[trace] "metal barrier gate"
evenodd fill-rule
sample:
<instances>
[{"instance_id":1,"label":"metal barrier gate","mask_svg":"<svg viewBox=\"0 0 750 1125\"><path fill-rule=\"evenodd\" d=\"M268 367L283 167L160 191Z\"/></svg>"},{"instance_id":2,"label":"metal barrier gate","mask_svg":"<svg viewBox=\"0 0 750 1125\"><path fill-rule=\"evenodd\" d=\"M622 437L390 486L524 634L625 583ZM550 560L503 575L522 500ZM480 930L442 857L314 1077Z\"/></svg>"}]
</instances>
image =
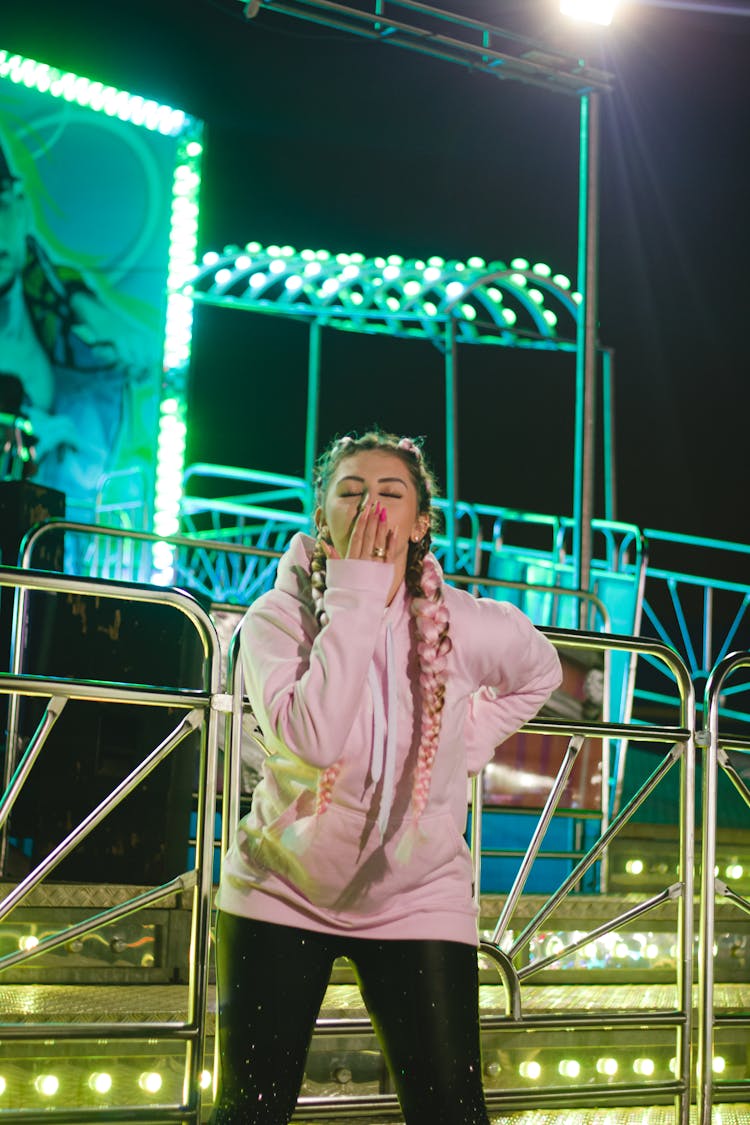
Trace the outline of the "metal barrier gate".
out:
<instances>
[{"instance_id":1,"label":"metal barrier gate","mask_svg":"<svg viewBox=\"0 0 750 1125\"><path fill-rule=\"evenodd\" d=\"M659 642L563 630L544 630L554 644L568 648L643 652L662 662L673 674L681 703L677 725L648 727L601 722L591 723L537 719L523 730L569 736L570 742L540 821L490 942L483 942L479 952L495 964L506 988L506 1015L482 1016L483 1041L487 1034L602 1030L616 1035L618 1029L649 1026L673 1030L675 1037L675 1065L673 1079L649 1082L639 1075L636 1081L607 1086L536 1089L532 1098L534 1107L640 1104L674 1101L677 1122L688 1125L690 1103L692 1019L694 744L695 701L689 673L677 654ZM631 1011L603 1016L579 1012L544 1016L524 1013L521 984L554 961L592 942L607 932L643 916L668 902L676 903L679 952L676 961L677 1004L672 1011ZM546 960L517 969L514 960L586 871L603 858L613 838L674 765L680 769L680 833L677 881ZM503 938L574 761L585 739L627 738L665 745L666 751L650 777L603 830L602 835L540 911L506 949ZM235 704L227 722L224 786L223 849L239 816L241 729L244 696L238 628L231 642L227 688ZM300 1098L298 1111L306 1121L320 1117L350 1119L368 1111L395 1112L398 1104L392 1094L369 1098ZM318 1020L317 1036L364 1033L370 1021L353 1018L345 1020ZM485 1090L488 1109L529 1109L529 1098L516 1092ZM472 837L475 887L479 887L481 840L478 826ZM481 825L480 806L475 803L473 825ZM474 799L478 803L481 786L474 785Z\"/></svg>"},{"instance_id":2,"label":"metal barrier gate","mask_svg":"<svg viewBox=\"0 0 750 1125\"><path fill-rule=\"evenodd\" d=\"M40 591L165 605L184 616L196 632L203 650L202 690L164 690L140 686L4 673L0 676L0 693L50 699L40 722L23 753L16 759L14 742L9 741L8 781L0 805L0 828L5 842L8 818L22 788L44 748L46 740L69 700L172 707L186 713L173 730L0 903L0 919L5 917L193 731L200 730L198 828L194 866L167 883L44 939L31 948L0 958L0 972L178 892L189 891L192 899L186 1019L178 1022L62 1023L53 1025L54 1038L63 1042L149 1039L184 1044L183 1096L180 1103L125 1108L69 1107L54 1110L54 1119L62 1123L89 1121L100 1125L103 1115L110 1121L184 1122L197 1125L201 1114L199 1072L203 1061L211 915L213 824L216 795L218 719L224 697L220 693L220 649L213 620L191 596L179 590L72 579L46 573L0 570L0 586L16 588L16 620L23 621L28 592ZM4 1042L50 1040L50 1023L5 1024L1 1030ZM2 1110L2 1120L28 1122L49 1120L48 1110Z\"/></svg>"},{"instance_id":3,"label":"metal barrier gate","mask_svg":"<svg viewBox=\"0 0 750 1125\"><path fill-rule=\"evenodd\" d=\"M734 751L750 764L750 736L722 735L719 724L719 705L726 682L733 673L741 669L750 669L750 651L729 654L715 666L707 680L703 715L708 725L698 738L704 748L702 819L702 877L701 881L698 974L699 989L696 1076L698 1092L698 1125L709 1125L715 1085L720 1088L722 1097L727 1099L748 1097L749 1084L715 1083L713 1073L714 1029L721 1026L750 1029L750 1014L715 1017L714 972L715 906L717 895L727 899L743 912L750 914L750 902L719 878L716 871L716 847L718 816L718 785L721 774L725 774L750 810L750 788L729 754Z\"/></svg>"}]
</instances>

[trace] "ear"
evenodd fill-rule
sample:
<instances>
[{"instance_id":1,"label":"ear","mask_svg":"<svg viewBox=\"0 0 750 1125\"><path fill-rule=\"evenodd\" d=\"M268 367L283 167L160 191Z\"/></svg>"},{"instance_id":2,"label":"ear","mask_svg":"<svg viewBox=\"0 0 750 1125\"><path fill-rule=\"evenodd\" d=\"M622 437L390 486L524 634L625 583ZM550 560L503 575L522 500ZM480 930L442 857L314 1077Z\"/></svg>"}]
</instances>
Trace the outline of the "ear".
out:
<instances>
[{"instance_id":1,"label":"ear","mask_svg":"<svg viewBox=\"0 0 750 1125\"><path fill-rule=\"evenodd\" d=\"M314 521L316 529L319 533L325 525L325 519L323 510L321 507L317 507L314 514Z\"/></svg>"}]
</instances>

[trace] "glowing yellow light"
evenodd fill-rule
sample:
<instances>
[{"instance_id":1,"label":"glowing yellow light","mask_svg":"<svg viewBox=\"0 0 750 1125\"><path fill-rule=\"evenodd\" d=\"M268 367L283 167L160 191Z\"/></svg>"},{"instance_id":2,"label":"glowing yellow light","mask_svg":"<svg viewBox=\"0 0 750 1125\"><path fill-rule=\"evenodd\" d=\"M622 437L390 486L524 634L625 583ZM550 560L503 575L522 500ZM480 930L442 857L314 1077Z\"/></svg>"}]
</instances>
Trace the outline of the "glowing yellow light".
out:
<instances>
[{"instance_id":1,"label":"glowing yellow light","mask_svg":"<svg viewBox=\"0 0 750 1125\"><path fill-rule=\"evenodd\" d=\"M39 943L39 938L31 933L26 935L22 935L18 940L19 951L29 951L35 948Z\"/></svg>"},{"instance_id":2,"label":"glowing yellow light","mask_svg":"<svg viewBox=\"0 0 750 1125\"><path fill-rule=\"evenodd\" d=\"M576 1078L580 1075L581 1069L579 1061L568 1059L562 1059L558 1065L558 1070L561 1075L571 1078Z\"/></svg>"},{"instance_id":3,"label":"glowing yellow light","mask_svg":"<svg viewBox=\"0 0 750 1125\"><path fill-rule=\"evenodd\" d=\"M523 1077L535 1080L541 1076L542 1069L540 1064L536 1061L523 1061L519 1067L519 1074Z\"/></svg>"},{"instance_id":4,"label":"glowing yellow light","mask_svg":"<svg viewBox=\"0 0 750 1125\"><path fill-rule=\"evenodd\" d=\"M0 1074L0 1096L5 1093L6 1087L6 1081L4 1077Z\"/></svg>"},{"instance_id":5,"label":"glowing yellow light","mask_svg":"<svg viewBox=\"0 0 750 1125\"><path fill-rule=\"evenodd\" d=\"M628 874L637 875L641 874L644 869L644 862L640 859L633 859L627 861L625 865L625 869Z\"/></svg>"},{"instance_id":6,"label":"glowing yellow light","mask_svg":"<svg viewBox=\"0 0 750 1125\"><path fill-rule=\"evenodd\" d=\"M645 948L644 953L647 958L651 960L655 959L658 955L658 946L654 943L648 943Z\"/></svg>"},{"instance_id":7,"label":"glowing yellow light","mask_svg":"<svg viewBox=\"0 0 750 1125\"><path fill-rule=\"evenodd\" d=\"M596 1069L598 1073L603 1075L612 1076L617 1073L618 1068L618 1064L616 1059L609 1057L602 1057L596 1061Z\"/></svg>"},{"instance_id":8,"label":"glowing yellow light","mask_svg":"<svg viewBox=\"0 0 750 1125\"><path fill-rule=\"evenodd\" d=\"M712 1063L712 1069L714 1073L720 1074L724 1072L726 1067L726 1059L722 1056L714 1056Z\"/></svg>"},{"instance_id":9,"label":"glowing yellow light","mask_svg":"<svg viewBox=\"0 0 750 1125\"><path fill-rule=\"evenodd\" d=\"M649 1077L653 1075L655 1071L655 1064L652 1059L643 1057L633 1061L633 1069L635 1073L641 1076Z\"/></svg>"},{"instance_id":10,"label":"glowing yellow light","mask_svg":"<svg viewBox=\"0 0 750 1125\"><path fill-rule=\"evenodd\" d=\"M91 1074L88 1080L88 1084L89 1088L98 1093L103 1094L109 1092L112 1086L112 1078L111 1074L104 1072L96 1072Z\"/></svg>"},{"instance_id":11,"label":"glowing yellow light","mask_svg":"<svg viewBox=\"0 0 750 1125\"><path fill-rule=\"evenodd\" d=\"M46 1097L52 1097L59 1091L59 1080L56 1075L49 1074L40 1075L34 1080L34 1085L38 1093Z\"/></svg>"},{"instance_id":12,"label":"glowing yellow light","mask_svg":"<svg viewBox=\"0 0 750 1125\"><path fill-rule=\"evenodd\" d=\"M204 1069L199 1076L199 1087L204 1090L210 1088L212 1081L212 1073L208 1070Z\"/></svg>"},{"instance_id":13,"label":"glowing yellow light","mask_svg":"<svg viewBox=\"0 0 750 1125\"><path fill-rule=\"evenodd\" d=\"M742 878L744 871L743 866L737 863L734 863L727 866L725 874L728 879L738 879Z\"/></svg>"},{"instance_id":14,"label":"glowing yellow light","mask_svg":"<svg viewBox=\"0 0 750 1125\"><path fill-rule=\"evenodd\" d=\"M157 1072L143 1072L138 1079L138 1086L144 1091L150 1093L157 1093L161 1089L163 1080L161 1075Z\"/></svg>"}]
</instances>

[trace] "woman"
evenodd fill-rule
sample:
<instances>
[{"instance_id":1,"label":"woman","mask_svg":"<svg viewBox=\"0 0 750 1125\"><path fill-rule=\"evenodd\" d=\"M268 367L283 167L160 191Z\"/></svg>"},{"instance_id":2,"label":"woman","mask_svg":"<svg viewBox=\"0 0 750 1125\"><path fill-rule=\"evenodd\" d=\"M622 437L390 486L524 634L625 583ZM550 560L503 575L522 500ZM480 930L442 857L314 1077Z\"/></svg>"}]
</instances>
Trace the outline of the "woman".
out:
<instances>
[{"instance_id":1,"label":"woman","mask_svg":"<svg viewBox=\"0 0 750 1125\"><path fill-rule=\"evenodd\" d=\"M218 898L217 951L221 1076L214 1125L282 1125L291 1118L302 1079L306 1054L335 957L350 958L397 1091L407 1125L487 1125L481 1078L478 1019L477 928L470 856L465 841L467 779L492 758L496 746L535 714L561 680L559 661L550 643L511 604L479 599L445 584L430 547L434 482L419 447L412 441L376 432L338 439L318 462L316 539L297 534L280 562L275 587L252 604L242 626L241 647L247 693L265 740L264 774L225 861Z\"/></svg>"}]
</instances>

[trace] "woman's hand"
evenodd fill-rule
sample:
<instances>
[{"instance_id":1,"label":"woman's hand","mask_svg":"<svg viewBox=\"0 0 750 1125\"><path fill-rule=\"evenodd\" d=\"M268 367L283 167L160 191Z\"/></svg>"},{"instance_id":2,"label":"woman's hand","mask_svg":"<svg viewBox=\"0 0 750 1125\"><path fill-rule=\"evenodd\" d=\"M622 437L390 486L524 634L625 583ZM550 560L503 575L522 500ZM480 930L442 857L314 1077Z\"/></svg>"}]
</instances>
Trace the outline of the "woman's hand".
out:
<instances>
[{"instance_id":1,"label":"woman's hand","mask_svg":"<svg viewBox=\"0 0 750 1125\"><path fill-rule=\"evenodd\" d=\"M392 562L395 548L396 531L388 528L386 509L378 502L371 503L365 502L359 512L354 522L347 549L346 558L373 561ZM328 558L337 558L341 557L333 546L322 540L323 548Z\"/></svg>"}]
</instances>

